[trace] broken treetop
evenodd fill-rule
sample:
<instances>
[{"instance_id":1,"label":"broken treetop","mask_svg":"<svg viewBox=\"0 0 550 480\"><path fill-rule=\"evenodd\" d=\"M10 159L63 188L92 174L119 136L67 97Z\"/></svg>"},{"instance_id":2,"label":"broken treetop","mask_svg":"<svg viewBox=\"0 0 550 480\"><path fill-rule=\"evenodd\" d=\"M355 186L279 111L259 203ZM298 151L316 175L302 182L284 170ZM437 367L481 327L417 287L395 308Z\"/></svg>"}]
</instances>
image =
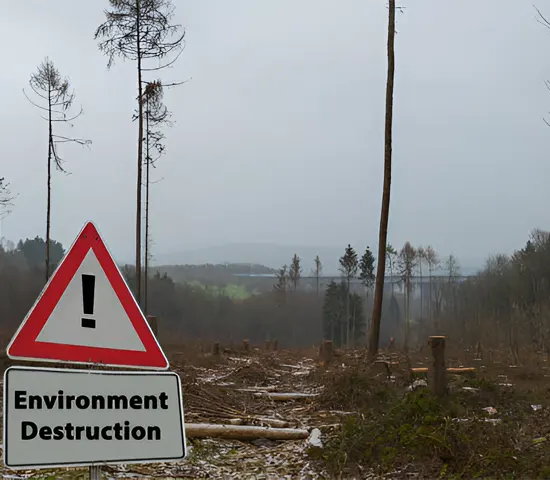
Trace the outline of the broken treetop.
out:
<instances>
[{"instance_id":1,"label":"broken treetop","mask_svg":"<svg viewBox=\"0 0 550 480\"><path fill-rule=\"evenodd\" d=\"M101 363L107 365L151 369L168 369L168 362L151 329L93 223L89 222L84 227L41 293L9 344L7 354L11 359L34 360L67 363Z\"/></svg>"}]
</instances>

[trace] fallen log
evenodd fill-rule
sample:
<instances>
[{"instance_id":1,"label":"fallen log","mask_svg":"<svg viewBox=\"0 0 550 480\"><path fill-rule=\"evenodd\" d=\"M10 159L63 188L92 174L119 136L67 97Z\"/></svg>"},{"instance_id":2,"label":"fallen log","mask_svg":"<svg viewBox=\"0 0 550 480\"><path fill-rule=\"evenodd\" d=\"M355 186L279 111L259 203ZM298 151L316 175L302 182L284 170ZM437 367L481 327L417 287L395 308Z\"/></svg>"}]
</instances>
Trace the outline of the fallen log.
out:
<instances>
[{"instance_id":1,"label":"fallen log","mask_svg":"<svg viewBox=\"0 0 550 480\"><path fill-rule=\"evenodd\" d=\"M254 393L268 392L272 392L276 390L278 388L275 386L270 386L264 387L258 386L260 387L254 387L238 388L234 390L241 392Z\"/></svg>"},{"instance_id":2,"label":"fallen log","mask_svg":"<svg viewBox=\"0 0 550 480\"><path fill-rule=\"evenodd\" d=\"M305 393L287 393L265 392L258 392L253 395L259 397L266 398L270 400L277 401L282 401L297 400L315 397L319 394Z\"/></svg>"},{"instance_id":3,"label":"fallen log","mask_svg":"<svg viewBox=\"0 0 550 480\"><path fill-rule=\"evenodd\" d=\"M250 417L236 418L231 418L227 420L227 423L231 425L254 425L254 422L259 423L265 426L280 428L285 428L290 426L289 422L284 420L278 419L261 417L249 416Z\"/></svg>"},{"instance_id":4,"label":"fallen log","mask_svg":"<svg viewBox=\"0 0 550 480\"><path fill-rule=\"evenodd\" d=\"M236 425L210 424L199 424L187 423L185 426L185 433L188 438L219 438L239 440L252 440L262 438L276 440L291 440L306 439L310 436L308 430L302 429L264 427Z\"/></svg>"}]
</instances>

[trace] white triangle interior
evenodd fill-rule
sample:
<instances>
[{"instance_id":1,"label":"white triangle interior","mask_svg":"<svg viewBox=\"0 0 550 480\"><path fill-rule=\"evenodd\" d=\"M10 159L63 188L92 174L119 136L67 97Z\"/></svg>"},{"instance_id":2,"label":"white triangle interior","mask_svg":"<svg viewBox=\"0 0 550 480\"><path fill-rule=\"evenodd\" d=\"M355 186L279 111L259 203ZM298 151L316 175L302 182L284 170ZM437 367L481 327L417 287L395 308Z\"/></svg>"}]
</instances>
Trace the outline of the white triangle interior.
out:
<instances>
[{"instance_id":1,"label":"white triangle interior","mask_svg":"<svg viewBox=\"0 0 550 480\"><path fill-rule=\"evenodd\" d=\"M92 249L90 249L60 299L37 338L37 341L69 345L94 347L136 351L145 351L145 347L141 341ZM95 275L94 310L93 315L83 315L83 297L82 278L83 274ZM82 318L89 318L95 320L95 328L86 328L82 326Z\"/></svg>"}]
</instances>

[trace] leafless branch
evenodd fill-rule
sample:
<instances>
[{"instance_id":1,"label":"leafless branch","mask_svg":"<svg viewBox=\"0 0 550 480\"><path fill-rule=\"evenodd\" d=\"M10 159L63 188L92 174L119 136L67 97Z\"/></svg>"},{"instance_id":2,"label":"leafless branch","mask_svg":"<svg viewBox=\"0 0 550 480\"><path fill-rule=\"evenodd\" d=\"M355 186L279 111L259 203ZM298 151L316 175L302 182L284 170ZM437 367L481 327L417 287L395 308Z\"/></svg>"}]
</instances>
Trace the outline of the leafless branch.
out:
<instances>
[{"instance_id":1,"label":"leafless branch","mask_svg":"<svg viewBox=\"0 0 550 480\"><path fill-rule=\"evenodd\" d=\"M541 12L534 4L533 6L536 11L537 11L538 15L537 21L542 25L550 29L550 22Z\"/></svg>"}]
</instances>

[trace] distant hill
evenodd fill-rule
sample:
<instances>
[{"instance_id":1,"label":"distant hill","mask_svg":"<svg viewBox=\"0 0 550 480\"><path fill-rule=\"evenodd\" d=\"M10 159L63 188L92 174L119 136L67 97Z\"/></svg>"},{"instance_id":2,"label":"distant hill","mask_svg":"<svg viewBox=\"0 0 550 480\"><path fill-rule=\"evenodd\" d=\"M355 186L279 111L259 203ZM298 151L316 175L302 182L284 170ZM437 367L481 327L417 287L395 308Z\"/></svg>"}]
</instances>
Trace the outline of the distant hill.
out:
<instances>
[{"instance_id":1,"label":"distant hill","mask_svg":"<svg viewBox=\"0 0 550 480\"><path fill-rule=\"evenodd\" d=\"M259 275L274 275L276 270L257 264L209 264L195 265L190 264L180 265L156 265L151 267L151 271L158 271L162 274L166 273L169 276L175 281L184 283L189 282L199 282L204 285L215 285L219 286L240 283L238 275L243 274L248 275L252 274ZM255 282L252 278L249 282L243 282L250 284Z\"/></svg>"},{"instance_id":2,"label":"distant hill","mask_svg":"<svg viewBox=\"0 0 550 480\"><path fill-rule=\"evenodd\" d=\"M344 248L335 247L295 246L280 245L272 243L240 243L209 247L169 254L155 254L154 265L177 265L190 264L199 265L207 263L214 264L228 263L233 264L258 264L277 269L285 264L289 265L294 253L302 259L303 273L308 275L314 267L314 258L318 254L323 264L323 270L325 274L336 274L338 270L338 258L344 253Z\"/></svg>"},{"instance_id":3,"label":"distant hill","mask_svg":"<svg viewBox=\"0 0 550 480\"><path fill-rule=\"evenodd\" d=\"M278 269L285 264L290 264L291 258L295 253L302 259L303 276L308 276L314 268L314 258L318 254L323 265L323 275L338 275L338 258L344 254L344 247L322 246L296 246L280 245L273 243L234 243L217 246L201 248L177 253L155 255L153 268L162 265L192 265L215 264L241 264L244 270L234 273L269 273L258 271L250 271L250 264L264 266L270 269ZM473 266L478 262L463 263L459 257L462 275L474 275L481 268Z\"/></svg>"}]
</instances>

